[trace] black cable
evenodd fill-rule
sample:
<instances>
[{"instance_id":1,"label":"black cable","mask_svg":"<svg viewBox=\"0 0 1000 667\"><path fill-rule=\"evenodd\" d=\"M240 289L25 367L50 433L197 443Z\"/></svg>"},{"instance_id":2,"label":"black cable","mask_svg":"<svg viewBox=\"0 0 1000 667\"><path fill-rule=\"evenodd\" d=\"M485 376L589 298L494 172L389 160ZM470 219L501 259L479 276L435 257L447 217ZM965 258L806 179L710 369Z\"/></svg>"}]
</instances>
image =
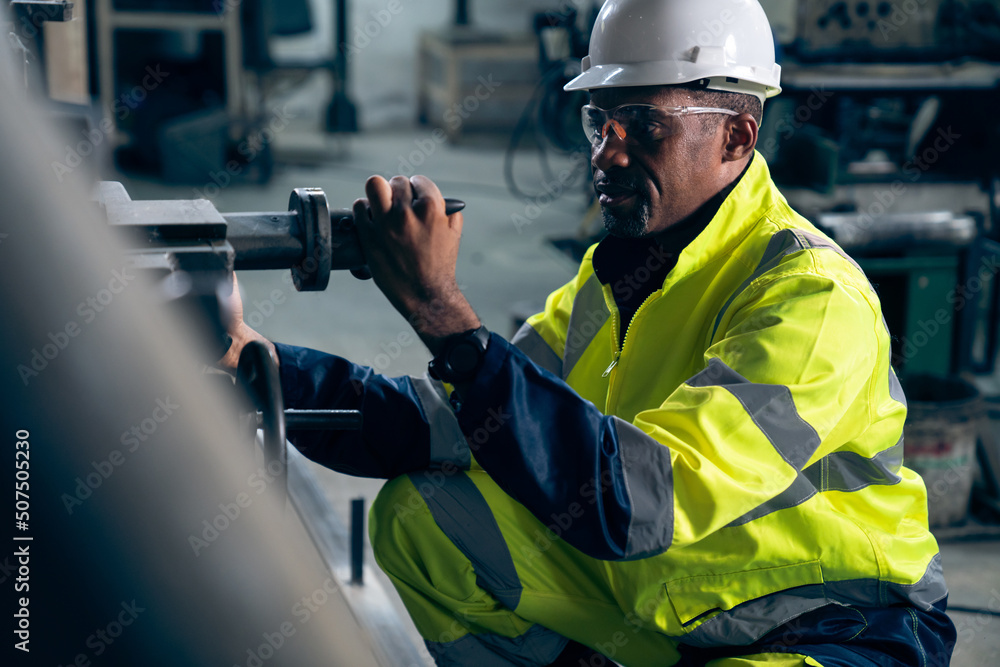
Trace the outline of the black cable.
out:
<instances>
[{"instance_id":1,"label":"black cable","mask_svg":"<svg viewBox=\"0 0 1000 667\"><path fill-rule=\"evenodd\" d=\"M562 63L555 63L544 73L533 91L516 124L505 152L504 163L504 176L508 189L515 197L527 199L535 196L523 192L518 186L514 178L513 171L514 154L519 146L521 138L534 114L535 107L541 95L549 84L550 80L562 75Z\"/></svg>"},{"instance_id":2,"label":"black cable","mask_svg":"<svg viewBox=\"0 0 1000 667\"><path fill-rule=\"evenodd\" d=\"M953 605L949 604L947 608L947 612L973 613L978 614L983 614L1000 617L1000 611L974 607L969 607Z\"/></svg>"},{"instance_id":3,"label":"black cable","mask_svg":"<svg viewBox=\"0 0 1000 667\"><path fill-rule=\"evenodd\" d=\"M556 180L549 158L548 151L553 142L550 142L550 135L554 135L556 146L563 155L571 155L583 149L575 147L566 148L565 134L551 113L547 114L543 113L544 105L552 92L557 105L560 99L566 99L561 85L553 86L553 81L561 81L565 76L565 61L559 61L551 65L543 74L524 109L513 132L504 157L504 177L509 191L516 197L524 199L532 199L544 194L552 194L547 191L541 191L531 194L525 192L517 185L513 170L515 155L532 118L537 118L538 123L535 132L538 141L539 159L544 179L550 183ZM577 168L567 181L566 187L570 187L579 181L579 176L587 170ZM565 109L566 102L558 108Z\"/></svg>"}]
</instances>

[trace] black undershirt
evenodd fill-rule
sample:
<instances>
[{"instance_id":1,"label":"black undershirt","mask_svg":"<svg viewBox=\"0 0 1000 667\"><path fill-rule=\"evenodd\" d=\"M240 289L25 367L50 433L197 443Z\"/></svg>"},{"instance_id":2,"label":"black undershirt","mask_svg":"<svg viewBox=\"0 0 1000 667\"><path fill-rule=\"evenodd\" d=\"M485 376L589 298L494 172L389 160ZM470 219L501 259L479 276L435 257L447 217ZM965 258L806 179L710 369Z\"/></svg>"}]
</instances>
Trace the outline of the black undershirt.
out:
<instances>
[{"instance_id":1,"label":"black undershirt","mask_svg":"<svg viewBox=\"0 0 1000 667\"><path fill-rule=\"evenodd\" d=\"M667 276L676 264L679 255L709 224L725 200L743 177L752 161L752 157L743 172L731 183L708 200L692 214L657 234L637 239L627 239L608 235L600 242L593 255L593 264L596 276L601 283L611 285L613 295L621 316L619 331L619 346L623 345L625 334L633 316L644 301L661 287Z\"/></svg>"}]
</instances>

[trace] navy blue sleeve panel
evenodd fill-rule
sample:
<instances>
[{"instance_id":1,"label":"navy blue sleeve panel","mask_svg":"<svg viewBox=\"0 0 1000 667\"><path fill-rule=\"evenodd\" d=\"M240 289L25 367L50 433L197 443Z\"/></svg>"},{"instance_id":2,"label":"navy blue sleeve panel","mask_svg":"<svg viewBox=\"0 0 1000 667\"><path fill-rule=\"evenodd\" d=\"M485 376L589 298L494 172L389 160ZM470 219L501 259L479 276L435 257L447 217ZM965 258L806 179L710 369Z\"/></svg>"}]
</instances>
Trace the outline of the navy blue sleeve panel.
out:
<instances>
[{"instance_id":1,"label":"navy blue sleeve panel","mask_svg":"<svg viewBox=\"0 0 1000 667\"><path fill-rule=\"evenodd\" d=\"M371 368L357 365L337 356L305 348L281 344L275 344L279 358L282 391L286 409L356 409L362 411L363 425L361 431L307 431L289 432L288 438L305 456L329 468L351 475L389 479L408 472L428 469L430 462L430 429L409 377L389 378L377 374Z\"/></svg>"},{"instance_id":2,"label":"navy blue sleeve panel","mask_svg":"<svg viewBox=\"0 0 1000 667\"><path fill-rule=\"evenodd\" d=\"M604 416L593 404L585 400L557 376L532 363L521 351L493 333L482 366L473 384L466 390L457 418L477 460L498 485L573 546L589 556L606 560L627 559L631 506L623 474L618 437L612 417Z\"/></svg>"}]
</instances>

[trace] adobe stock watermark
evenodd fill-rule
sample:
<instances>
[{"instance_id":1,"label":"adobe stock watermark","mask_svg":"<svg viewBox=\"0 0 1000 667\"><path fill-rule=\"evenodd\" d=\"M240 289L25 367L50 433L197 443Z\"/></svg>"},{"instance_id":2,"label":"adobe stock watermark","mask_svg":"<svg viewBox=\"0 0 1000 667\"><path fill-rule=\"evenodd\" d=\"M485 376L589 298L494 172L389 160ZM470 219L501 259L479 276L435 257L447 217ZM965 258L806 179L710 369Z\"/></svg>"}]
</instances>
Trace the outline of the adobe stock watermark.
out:
<instances>
[{"instance_id":1,"label":"adobe stock watermark","mask_svg":"<svg viewBox=\"0 0 1000 667\"><path fill-rule=\"evenodd\" d=\"M449 130L458 130L503 83L494 79L494 75L491 73L485 76L478 76L476 88L462 100L456 102L443 112L443 119ZM428 137L413 140L416 149L405 155L398 155L397 173L406 176L411 176L416 173L416 169L425 163L447 139L447 135L444 129L439 127L433 130Z\"/></svg>"},{"instance_id":2,"label":"adobe stock watermark","mask_svg":"<svg viewBox=\"0 0 1000 667\"><path fill-rule=\"evenodd\" d=\"M73 659L68 662L67 667L90 667L93 658L97 658L103 655L122 635L127 627L131 626L146 609L138 605L134 598L131 602L122 601L120 604L121 610L111 621L104 626L95 630L85 641L85 646L91 651L78 653Z\"/></svg>"},{"instance_id":3,"label":"adobe stock watermark","mask_svg":"<svg viewBox=\"0 0 1000 667\"><path fill-rule=\"evenodd\" d=\"M612 288L616 297L624 301L630 300L636 292L641 292L647 288L647 283L670 262L674 255L665 251L659 244L654 244L647 252L645 261L641 263L632 271L616 281Z\"/></svg>"},{"instance_id":4,"label":"adobe stock watermark","mask_svg":"<svg viewBox=\"0 0 1000 667\"><path fill-rule=\"evenodd\" d=\"M238 492L232 501L219 503L218 507L219 513L212 517L201 521L200 532L191 532L188 537L188 542L195 556L199 556L204 550L219 539L222 533L234 524L247 508L251 506L255 497L264 493L270 484L284 475L286 466L278 461L270 461L266 466L262 466L248 476L246 483L254 492L254 496L245 491Z\"/></svg>"},{"instance_id":5,"label":"adobe stock watermark","mask_svg":"<svg viewBox=\"0 0 1000 667\"><path fill-rule=\"evenodd\" d=\"M938 11L937 5L928 8L928 0L905 0L891 3L891 11L886 15L878 19L876 25L884 41L889 41L890 35L897 32L924 8L928 18Z\"/></svg>"},{"instance_id":6,"label":"adobe stock watermark","mask_svg":"<svg viewBox=\"0 0 1000 667\"><path fill-rule=\"evenodd\" d=\"M518 234L523 234L524 228L533 224L541 215L550 206L561 196L574 180L577 172L589 159L584 154L578 153L573 156L570 166L560 171L554 179L543 181L542 186L542 191L526 200L524 209L519 213L512 213L510 219Z\"/></svg>"},{"instance_id":7,"label":"adobe stock watermark","mask_svg":"<svg viewBox=\"0 0 1000 667\"><path fill-rule=\"evenodd\" d=\"M505 412L503 406L488 408L485 417L480 425L463 434L464 438L452 443L452 453L455 460L447 459L436 463L437 467L422 472L424 481L414 485L407 497L405 504L397 502L393 508L397 519L401 521L412 515L425 506L425 499L433 496L455 475L465 471L455 462L467 458L466 451L476 452L509 421L512 415Z\"/></svg>"},{"instance_id":8,"label":"adobe stock watermark","mask_svg":"<svg viewBox=\"0 0 1000 667\"><path fill-rule=\"evenodd\" d=\"M849 225L844 225L844 233L851 237L861 237L884 215L889 212L897 200L905 195L908 190L908 183L901 178L895 180L886 187L881 188L874 193L874 200L860 212L856 221ZM911 184L917 181L963 136L953 130L952 125L945 128L938 128L933 142L918 155L901 165L901 170ZM851 238L845 238L845 242L854 240Z\"/></svg>"},{"instance_id":9,"label":"adobe stock watermark","mask_svg":"<svg viewBox=\"0 0 1000 667\"><path fill-rule=\"evenodd\" d=\"M359 54L381 35L383 31L393 22L394 18L403 12L404 6L403 0L389 0L382 8L369 10L370 18L362 23L354 26L353 33L349 42L342 42L339 46L340 50L346 57L348 62L352 62Z\"/></svg>"},{"instance_id":10,"label":"adobe stock watermark","mask_svg":"<svg viewBox=\"0 0 1000 667\"><path fill-rule=\"evenodd\" d=\"M209 180L200 188L193 188L194 199L211 199L233 183L234 178L240 175L246 167L256 159L265 148L273 142L277 136L287 128L290 121L296 118L297 114L292 113L288 108L287 102L281 109L275 110L267 124L251 133L241 142L236 147L237 153L243 158L243 162L233 159L226 162L222 170L209 172Z\"/></svg>"},{"instance_id":11,"label":"adobe stock watermark","mask_svg":"<svg viewBox=\"0 0 1000 667\"><path fill-rule=\"evenodd\" d=\"M155 434L161 424L174 414L181 406L168 397L156 400L156 406L148 416L121 434L120 439L123 449L112 449L105 458L99 461L91 461L92 472L75 479L76 484L73 493L63 493L61 499L69 516L89 498L126 462L127 456L134 453Z\"/></svg>"},{"instance_id":12,"label":"adobe stock watermark","mask_svg":"<svg viewBox=\"0 0 1000 667\"><path fill-rule=\"evenodd\" d=\"M799 130L811 121L815 113L822 109L835 94L826 90L824 85L811 87L809 96L791 112L782 116L775 125L775 130L779 136L772 136L757 146L757 150L768 160L773 159L781 142L789 139Z\"/></svg>"},{"instance_id":13,"label":"adobe stock watermark","mask_svg":"<svg viewBox=\"0 0 1000 667\"><path fill-rule=\"evenodd\" d=\"M246 659L242 664L234 662L233 667L261 667L276 654L299 629L309 623L316 614L334 597L340 597L340 590L333 578L327 577L323 583L308 595L304 596L292 606L290 612L297 624L290 621L285 621L279 624L274 630L261 633L261 643L246 650Z\"/></svg>"},{"instance_id":14,"label":"adobe stock watermark","mask_svg":"<svg viewBox=\"0 0 1000 667\"><path fill-rule=\"evenodd\" d=\"M252 299L249 304L244 303L244 320L251 328L260 328L264 323L278 312L279 307L287 303L287 292L293 288L294 279L290 271L285 271L282 276L282 281L287 287L272 289L264 299ZM317 247L311 255L303 259L297 267L302 273L309 275L316 273L320 265L318 259L322 251Z\"/></svg>"},{"instance_id":15,"label":"adobe stock watermark","mask_svg":"<svg viewBox=\"0 0 1000 667\"><path fill-rule=\"evenodd\" d=\"M64 145L64 155L62 161L52 161L50 165L57 179L61 182L84 162L86 158L93 154L115 130L115 120L106 114L96 127L81 131L82 139L75 144ZM116 96L111 111L119 122L124 120L171 74L162 70L158 63L156 66L147 66L140 83L129 90Z\"/></svg>"},{"instance_id":16,"label":"adobe stock watermark","mask_svg":"<svg viewBox=\"0 0 1000 667\"><path fill-rule=\"evenodd\" d=\"M1000 258L992 255L983 258L976 273L968 278L963 284L958 285L947 293L945 301L952 306L948 308L942 307L937 309L931 318L918 320L917 325L920 329L902 337L898 356L905 360L911 359L939 333L947 327L958 313L962 311L987 285L991 285L1000 267Z\"/></svg>"},{"instance_id":17,"label":"adobe stock watermark","mask_svg":"<svg viewBox=\"0 0 1000 667\"><path fill-rule=\"evenodd\" d=\"M957 636L953 649L952 658L961 654L963 650L972 645L977 635L995 626L1000 615L1000 590L993 588L990 592L990 598L987 604L983 607L984 611L979 613L964 613L955 620ZM944 666L949 664L942 660L940 663L936 662L931 664Z\"/></svg>"},{"instance_id":18,"label":"adobe stock watermark","mask_svg":"<svg viewBox=\"0 0 1000 667\"><path fill-rule=\"evenodd\" d=\"M12 576L17 573L17 569L16 564L12 563L9 556L6 556L0 566L0 584L4 583Z\"/></svg>"},{"instance_id":19,"label":"adobe stock watermark","mask_svg":"<svg viewBox=\"0 0 1000 667\"><path fill-rule=\"evenodd\" d=\"M37 347L29 351L27 360L17 366L17 370L25 386L28 386L32 379L39 376L69 345L72 339L78 336L82 331L81 323L71 318L54 332L49 332L47 336L49 342L42 344L40 351ZM126 267L112 271L112 276L106 287L79 303L76 311L84 325L91 323L114 301L116 295L120 294L135 278Z\"/></svg>"},{"instance_id":20,"label":"adobe stock watermark","mask_svg":"<svg viewBox=\"0 0 1000 667\"><path fill-rule=\"evenodd\" d=\"M374 358L366 358L362 364L370 367L378 373L382 373L395 361L402 356L404 350L417 341L418 335L405 330L399 332L394 339L386 343L379 343L383 353L376 354ZM441 298L436 298L421 306L407 317L407 321L413 332L424 330L433 322L441 319L451 306L450 302ZM354 378L351 382L355 395L359 396L365 391L364 383ZM460 291L465 289L465 285L457 285Z\"/></svg>"},{"instance_id":21,"label":"adobe stock watermark","mask_svg":"<svg viewBox=\"0 0 1000 667\"><path fill-rule=\"evenodd\" d=\"M369 357L362 360L361 365L370 367L376 372L381 373L390 367L392 363L400 357L406 349L413 345L418 336L407 331L401 331L395 338L387 342L383 341L379 341L379 347L382 351L374 355L374 358Z\"/></svg>"}]
</instances>

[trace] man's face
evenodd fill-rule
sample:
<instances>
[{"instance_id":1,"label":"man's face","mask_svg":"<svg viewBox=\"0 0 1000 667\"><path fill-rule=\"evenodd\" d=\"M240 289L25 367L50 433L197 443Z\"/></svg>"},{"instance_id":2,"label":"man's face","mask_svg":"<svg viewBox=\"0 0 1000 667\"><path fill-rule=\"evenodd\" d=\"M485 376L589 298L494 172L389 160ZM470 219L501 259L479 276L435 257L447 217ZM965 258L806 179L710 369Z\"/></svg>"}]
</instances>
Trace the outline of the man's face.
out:
<instances>
[{"instance_id":1,"label":"man's face","mask_svg":"<svg viewBox=\"0 0 1000 667\"><path fill-rule=\"evenodd\" d=\"M619 237L636 238L659 232L689 215L723 187L719 182L722 164L722 116L702 116L672 117L665 120L671 124L669 135L653 143L633 145L621 139L611 129L600 144L592 148L593 178L608 233ZM669 106L698 106L690 91L666 87L599 88L591 94L591 104L607 110L628 102Z\"/></svg>"}]
</instances>

